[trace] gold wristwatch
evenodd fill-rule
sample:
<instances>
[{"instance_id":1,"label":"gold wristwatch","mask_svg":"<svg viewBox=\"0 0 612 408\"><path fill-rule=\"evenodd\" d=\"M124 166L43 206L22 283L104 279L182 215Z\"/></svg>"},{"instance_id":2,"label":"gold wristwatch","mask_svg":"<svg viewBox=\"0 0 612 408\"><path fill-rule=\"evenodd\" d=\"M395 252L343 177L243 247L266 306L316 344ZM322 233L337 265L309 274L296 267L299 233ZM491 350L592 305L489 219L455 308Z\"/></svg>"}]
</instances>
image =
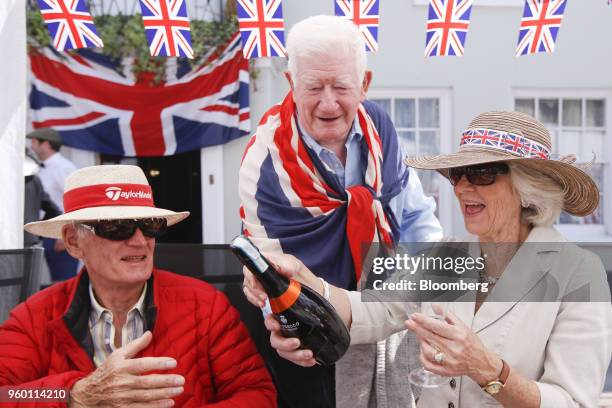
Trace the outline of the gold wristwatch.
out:
<instances>
[{"instance_id":1,"label":"gold wristwatch","mask_svg":"<svg viewBox=\"0 0 612 408\"><path fill-rule=\"evenodd\" d=\"M510 371L508 364L502 359L502 369L498 379L489 382L482 387L482 390L486 392L491 395L494 395L500 392L505 385Z\"/></svg>"}]
</instances>

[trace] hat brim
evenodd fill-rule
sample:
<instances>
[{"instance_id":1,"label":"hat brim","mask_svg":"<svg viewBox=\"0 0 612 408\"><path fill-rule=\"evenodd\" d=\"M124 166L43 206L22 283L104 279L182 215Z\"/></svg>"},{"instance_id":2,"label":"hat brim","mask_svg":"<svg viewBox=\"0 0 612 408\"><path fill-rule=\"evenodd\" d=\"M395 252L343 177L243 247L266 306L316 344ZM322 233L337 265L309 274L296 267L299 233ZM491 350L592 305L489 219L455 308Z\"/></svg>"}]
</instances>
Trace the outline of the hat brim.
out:
<instances>
[{"instance_id":1,"label":"hat brim","mask_svg":"<svg viewBox=\"0 0 612 408\"><path fill-rule=\"evenodd\" d=\"M123 219L160 218L166 218L169 227L189 217L189 211L177 212L159 208L139 206L103 206L98 207L86 208L63 214L48 220L32 222L25 225L25 230L31 234L38 235L43 237L61 239L63 226L74 222Z\"/></svg>"},{"instance_id":2,"label":"hat brim","mask_svg":"<svg viewBox=\"0 0 612 408\"><path fill-rule=\"evenodd\" d=\"M599 189L591 177L578 166L562 161L520 157L509 154L483 149L473 149L465 148L456 153L445 155L422 156L406 158L404 164L419 169L436 170L447 178L450 168L505 161L519 162L522 166L550 177L562 187L564 194L564 210L571 214L578 216L585 216L591 214L599 206Z\"/></svg>"}]
</instances>

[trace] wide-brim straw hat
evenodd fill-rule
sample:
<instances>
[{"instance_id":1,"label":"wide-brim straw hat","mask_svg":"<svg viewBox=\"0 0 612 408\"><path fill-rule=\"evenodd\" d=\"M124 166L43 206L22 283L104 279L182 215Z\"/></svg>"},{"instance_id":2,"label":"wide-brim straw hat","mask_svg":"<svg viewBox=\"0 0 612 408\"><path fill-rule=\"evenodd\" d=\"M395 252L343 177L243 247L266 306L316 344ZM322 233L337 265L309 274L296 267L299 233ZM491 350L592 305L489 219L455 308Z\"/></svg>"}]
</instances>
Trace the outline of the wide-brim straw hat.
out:
<instances>
[{"instance_id":1,"label":"wide-brim straw hat","mask_svg":"<svg viewBox=\"0 0 612 408\"><path fill-rule=\"evenodd\" d=\"M599 204L599 190L592 178L584 171L590 164L575 164L575 156L571 155L555 160L550 159L552 148L550 133L543 124L527 114L515 112L492 111L478 115L469 125L462 135L458 152L452 154L412 157L405 160L406 165L414 168L436 170L447 178L450 168L497 162L516 162L528 170L538 172L551 178L560 185L564 193L564 211L577 216L584 216L593 212Z\"/></svg>"},{"instance_id":2,"label":"wide-brim straw hat","mask_svg":"<svg viewBox=\"0 0 612 408\"><path fill-rule=\"evenodd\" d=\"M143 171L138 166L122 165L103 165L82 168L69 175L65 182L64 195L64 214L48 220L28 223L24 226L29 233L50 238L61 238L62 226L75 222L127 219L158 218L166 218L168 226L176 224L189 216L189 211L177 212L155 207L151 188Z\"/></svg>"}]
</instances>

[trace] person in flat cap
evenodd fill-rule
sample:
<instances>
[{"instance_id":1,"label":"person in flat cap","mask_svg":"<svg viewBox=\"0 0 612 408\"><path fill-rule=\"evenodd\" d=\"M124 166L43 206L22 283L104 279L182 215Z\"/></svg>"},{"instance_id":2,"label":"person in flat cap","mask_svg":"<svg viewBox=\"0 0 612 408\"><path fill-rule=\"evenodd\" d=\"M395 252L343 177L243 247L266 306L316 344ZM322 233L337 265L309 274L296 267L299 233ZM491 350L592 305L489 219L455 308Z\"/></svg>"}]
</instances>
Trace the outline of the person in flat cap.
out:
<instances>
[{"instance_id":1,"label":"person in flat cap","mask_svg":"<svg viewBox=\"0 0 612 408\"><path fill-rule=\"evenodd\" d=\"M63 204L62 199L65 181L69 174L73 173L77 168L71 161L61 154L60 149L62 145L61 135L55 130L50 128L40 128L29 133L25 136L30 140L31 148L41 162L41 167L38 174L44 189L58 208L63 212ZM72 277L76 275L79 262L67 253L61 240L43 238L43 245L45 249L45 259L49 268L52 281L61 281Z\"/></svg>"},{"instance_id":2,"label":"person in flat cap","mask_svg":"<svg viewBox=\"0 0 612 408\"><path fill-rule=\"evenodd\" d=\"M352 344L376 342L406 327L416 334L420 347L420 361L429 376L421 379L422 390L417 407L442 407L597 407L610 361L612 346L612 309L606 273L600 258L568 241L553 227L562 210L576 216L589 216L599 205L598 187L572 155L553 160L550 133L542 123L524 113L491 111L478 115L461 135L459 150L453 154L408 158L405 163L413 168L437 170L450 181L461 209L466 229L471 235L467 246L485 262L473 279L488 289L466 293L461 302L447 303L382 301L377 291L352 292L331 287L331 300L349 328ZM310 350L298 350L299 341L281 337L279 323L270 317L265 323L272 332L271 343L282 356L300 365L313 365L314 361ZM294 277L322 293L324 285L296 258L277 259L281 273ZM245 271L246 293L252 303L259 304L264 293L249 272Z\"/></svg>"},{"instance_id":3,"label":"person in flat cap","mask_svg":"<svg viewBox=\"0 0 612 408\"><path fill-rule=\"evenodd\" d=\"M272 407L276 406L276 391L269 375L239 315L223 294L205 282L154 268L153 257L156 239L169 227L185 219L190 212L177 212L155 207L150 185L140 167L123 165L84 167L67 177L63 199L65 213L51 219L29 223L24 228L32 234L63 239L69 253L85 264L78 276L50 287L34 295L12 310L7 321L0 326L0 386L15 386L32 388L49 387L66 388L69 393L68 407L169 407L174 405L188 407Z\"/></svg>"},{"instance_id":4,"label":"person in flat cap","mask_svg":"<svg viewBox=\"0 0 612 408\"><path fill-rule=\"evenodd\" d=\"M52 200L45 190L38 176L41 166L41 164L30 149L26 148L23 168L24 180L24 223L40 220L41 210L44 214L43 219L50 219L63 213ZM24 230L24 247L30 247L40 245L40 238Z\"/></svg>"}]
</instances>

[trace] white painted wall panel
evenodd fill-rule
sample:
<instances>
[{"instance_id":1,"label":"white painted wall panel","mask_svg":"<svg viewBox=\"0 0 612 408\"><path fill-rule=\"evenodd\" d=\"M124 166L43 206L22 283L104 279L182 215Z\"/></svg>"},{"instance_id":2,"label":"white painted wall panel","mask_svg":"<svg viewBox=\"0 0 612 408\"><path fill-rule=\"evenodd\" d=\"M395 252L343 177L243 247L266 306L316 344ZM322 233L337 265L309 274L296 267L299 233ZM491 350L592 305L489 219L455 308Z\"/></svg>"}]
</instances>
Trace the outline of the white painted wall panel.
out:
<instances>
[{"instance_id":1,"label":"white painted wall panel","mask_svg":"<svg viewBox=\"0 0 612 408\"><path fill-rule=\"evenodd\" d=\"M4 62L0 66L0 225L0 249L20 248L23 244L23 194L24 188L23 167L25 138L26 98L26 64L25 5L23 0L1 0L0 5L0 56Z\"/></svg>"}]
</instances>

